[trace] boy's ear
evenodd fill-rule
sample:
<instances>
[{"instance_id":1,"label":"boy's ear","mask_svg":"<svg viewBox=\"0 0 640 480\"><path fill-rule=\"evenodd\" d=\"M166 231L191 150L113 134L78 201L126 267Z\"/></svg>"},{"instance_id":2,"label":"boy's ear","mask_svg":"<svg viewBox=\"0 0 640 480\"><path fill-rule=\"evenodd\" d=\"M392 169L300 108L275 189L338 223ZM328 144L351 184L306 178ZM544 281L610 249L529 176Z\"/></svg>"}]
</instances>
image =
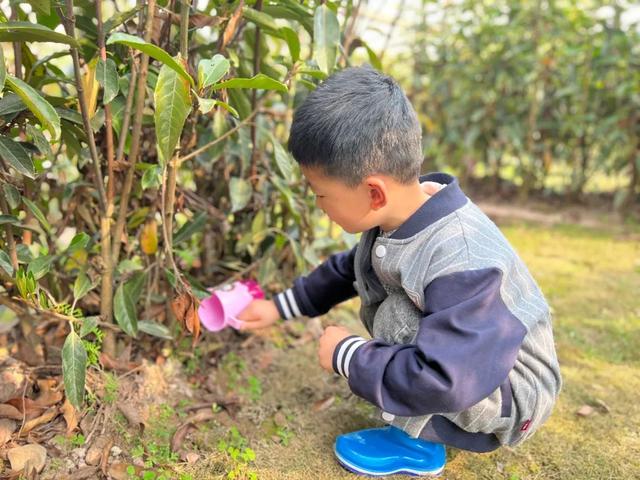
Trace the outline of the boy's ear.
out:
<instances>
[{"instance_id":1,"label":"boy's ear","mask_svg":"<svg viewBox=\"0 0 640 480\"><path fill-rule=\"evenodd\" d=\"M365 180L367 187L369 191L370 203L370 208L373 210L378 210L383 207L387 204L387 192L388 194L387 186L382 178L375 176L370 176Z\"/></svg>"}]
</instances>

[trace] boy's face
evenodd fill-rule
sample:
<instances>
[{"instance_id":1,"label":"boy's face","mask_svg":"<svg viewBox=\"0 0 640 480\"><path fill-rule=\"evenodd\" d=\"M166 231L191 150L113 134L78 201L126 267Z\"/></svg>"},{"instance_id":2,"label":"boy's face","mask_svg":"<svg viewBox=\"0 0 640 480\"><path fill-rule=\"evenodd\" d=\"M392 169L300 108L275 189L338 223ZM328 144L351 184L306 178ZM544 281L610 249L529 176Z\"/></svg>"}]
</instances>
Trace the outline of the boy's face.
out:
<instances>
[{"instance_id":1,"label":"boy's face","mask_svg":"<svg viewBox=\"0 0 640 480\"><path fill-rule=\"evenodd\" d=\"M350 187L341 181L325 175L316 168L300 167L316 197L316 205L324 211L332 221L338 224L348 233L356 233L364 231L376 225L373 217L375 213L371 207L371 194L369 186L364 182L355 187Z\"/></svg>"}]
</instances>

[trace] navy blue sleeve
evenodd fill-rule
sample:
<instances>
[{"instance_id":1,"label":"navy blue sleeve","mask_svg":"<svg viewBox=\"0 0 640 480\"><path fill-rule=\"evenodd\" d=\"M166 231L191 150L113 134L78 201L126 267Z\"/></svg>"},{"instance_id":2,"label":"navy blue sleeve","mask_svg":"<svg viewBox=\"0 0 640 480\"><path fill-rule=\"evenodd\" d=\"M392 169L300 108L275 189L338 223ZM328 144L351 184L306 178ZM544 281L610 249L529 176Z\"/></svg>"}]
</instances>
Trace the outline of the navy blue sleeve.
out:
<instances>
[{"instance_id":1,"label":"navy blue sleeve","mask_svg":"<svg viewBox=\"0 0 640 480\"><path fill-rule=\"evenodd\" d=\"M353 336L343 339L335 349L333 363L335 371L347 377L351 390L356 394L392 414L407 416L463 411L488 396L501 385L514 365L522 342L526 334L526 328L507 308L500 295L502 273L497 267L450 274L433 280L425 289L425 311L418 330L415 343L392 345L376 339L369 341Z\"/></svg>"},{"instance_id":2,"label":"navy blue sleeve","mask_svg":"<svg viewBox=\"0 0 640 480\"><path fill-rule=\"evenodd\" d=\"M302 316L314 317L326 313L330 308L339 303L353 297L357 294L353 284L355 280L354 261L357 244L351 250L332 255L308 275L299 277L294 282L294 286L276 295L274 300L282 318L287 319Z\"/></svg>"}]
</instances>

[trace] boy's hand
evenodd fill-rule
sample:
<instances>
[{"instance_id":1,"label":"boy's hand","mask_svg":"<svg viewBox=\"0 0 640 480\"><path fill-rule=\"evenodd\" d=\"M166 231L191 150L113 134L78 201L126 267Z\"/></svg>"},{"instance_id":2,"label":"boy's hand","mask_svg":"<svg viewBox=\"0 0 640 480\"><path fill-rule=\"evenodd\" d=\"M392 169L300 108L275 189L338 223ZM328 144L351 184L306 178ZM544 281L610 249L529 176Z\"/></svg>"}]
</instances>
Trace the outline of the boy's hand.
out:
<instances>
[{"instance_id":1,"label":"boy's hand","mask_svg":"<svg viewBox=\"0 0 640 480\"><path fill-rule=\"evenodd\" d=\"M243 322L239 329L242 330L250 330L264 328L273 325L276 321L280 319L280 314L273 300L255 299L236 317Z\"/></svg>"},{"instance_id":2,"label":"boy's hand","mask_svg":"<svg viewBox=\"0 0 640 480\"><path fill-rule=\"evenodd\" d=\"M332 362L334 351L338 343L345 338L353 334L345 328L340 326L327 326L319 340L318 356L321 367L330 372L334 372Z\"/></svg>"}]
</instances>

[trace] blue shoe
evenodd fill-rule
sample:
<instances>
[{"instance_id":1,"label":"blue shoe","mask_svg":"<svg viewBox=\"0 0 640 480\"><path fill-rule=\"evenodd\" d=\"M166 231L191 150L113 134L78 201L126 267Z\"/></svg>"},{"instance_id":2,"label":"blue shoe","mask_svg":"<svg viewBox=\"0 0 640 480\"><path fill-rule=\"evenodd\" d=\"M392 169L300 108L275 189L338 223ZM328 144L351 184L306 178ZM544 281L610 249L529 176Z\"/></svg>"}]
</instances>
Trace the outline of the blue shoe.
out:
<instances>
[{"instance_id":1,"label":"blue shoe","mask_svg":"<svg viewBox=\"0 0 640 480\"><path fill-rule=\"evenodd\" d=\"M340 464L345 468L355 473L373 476L381 476L399 473L420 476L436 476L441 473L446 462L446 455L444 445L410 437L404 431L392 426L362 430L338 436L334 447L335 454Z\"/></svg>"}]
</instances>

